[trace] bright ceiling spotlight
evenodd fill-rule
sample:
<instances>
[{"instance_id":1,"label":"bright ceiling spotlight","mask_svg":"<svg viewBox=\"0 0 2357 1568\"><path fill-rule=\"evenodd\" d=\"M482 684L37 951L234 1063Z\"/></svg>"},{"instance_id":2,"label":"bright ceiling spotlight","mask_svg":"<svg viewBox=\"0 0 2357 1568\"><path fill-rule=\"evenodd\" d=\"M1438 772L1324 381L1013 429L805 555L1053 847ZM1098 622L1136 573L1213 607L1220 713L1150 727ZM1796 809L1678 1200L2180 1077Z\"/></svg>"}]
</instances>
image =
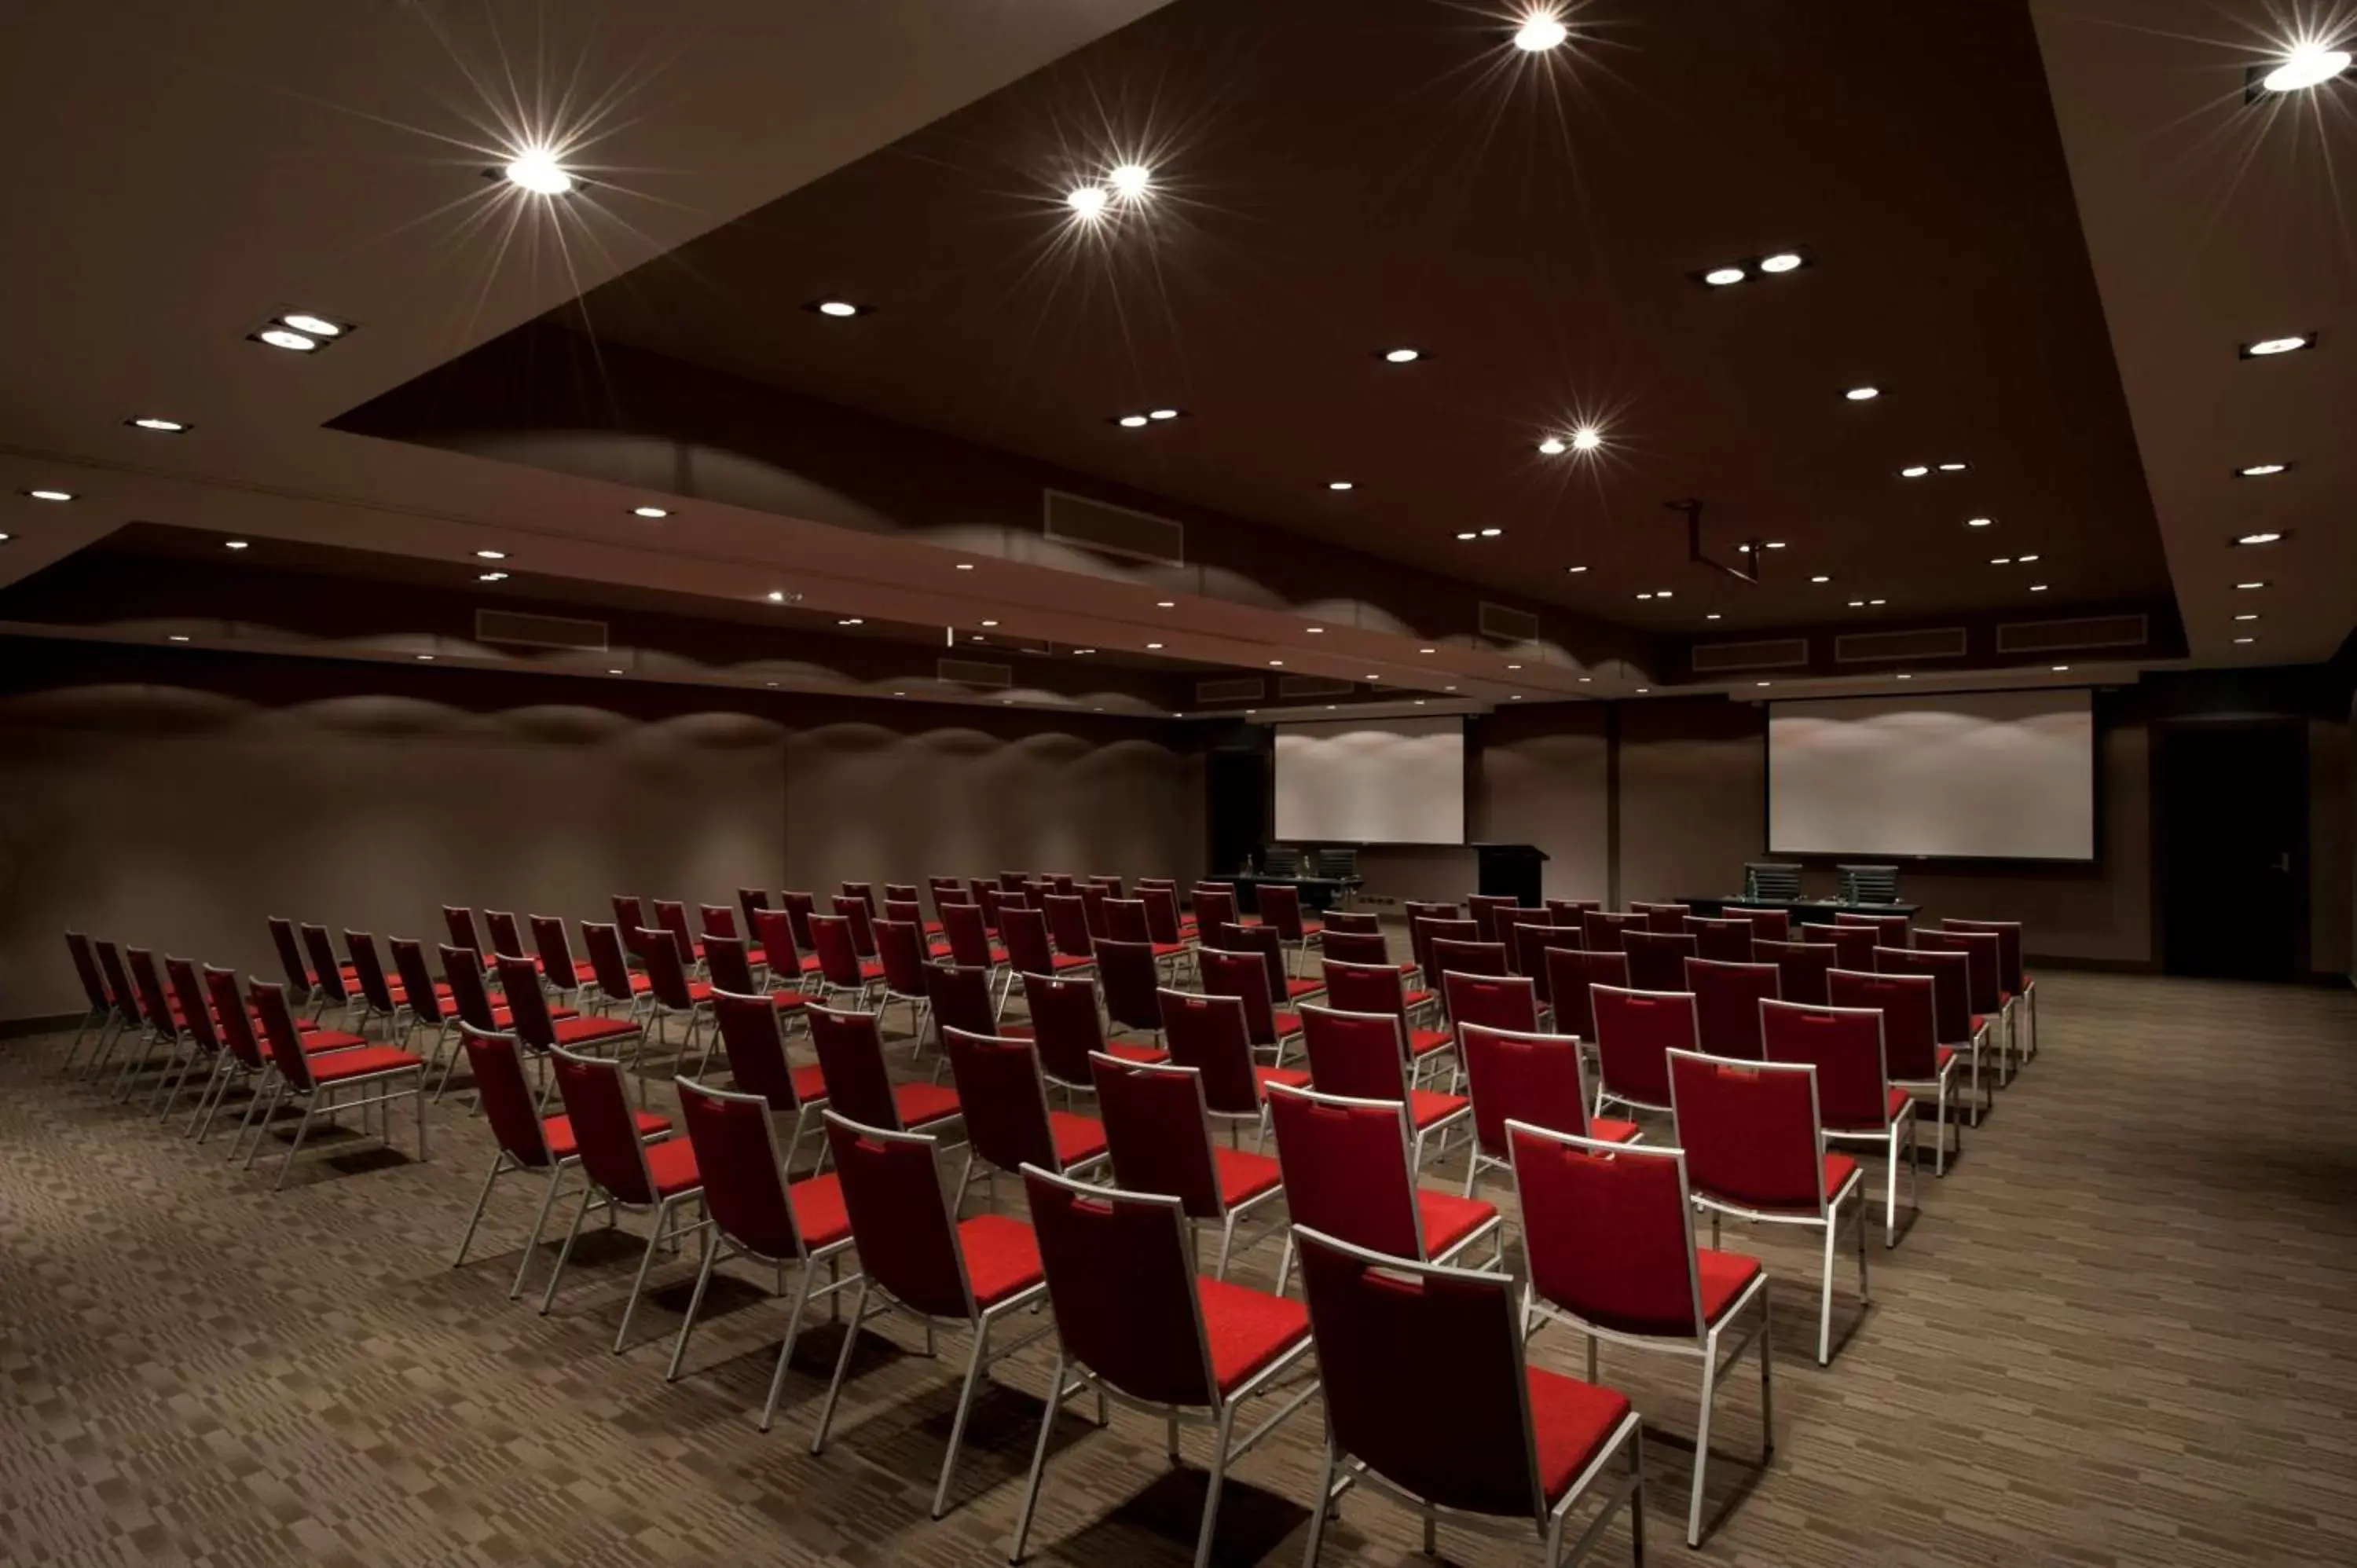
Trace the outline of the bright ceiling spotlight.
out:
<instances>
[{"instance_id":1,"label":"bright ceiling spotlight","mask_svg":"<svg viewBox=\"0 0 2357 1568\"><path fill-rule=\"evenodd\" d=\"M1742 282L1748 274L1743 267L1729 265L1707 271L1702 279L1706 284L1717 286L1724 286Z\"/></svg>"},{"instance_id":2,"label":"bright ceiling spotlight","mask_svg":"<svg viewBox=\"0 0 2357 1568\"><path fill-rule=\"evenodd\" d=\"M1333 480L1329 482L1327 488L1331 491L1340 492L1351 490L1354 487L1352 481L1347 480Z\"/></svg>"},{"instance_id":3,"label":"bright ceiling spotlight","mask_svg":"<svg viewBox=\"0 0 2357 1568\"><path fill-rule=\"evenodd\" d=\"M1147 642L1145 646L1149 650L1161 650L1165 645L1160 642Z\"/></svg>"},{"instance_id":4,"label":"bright ceiling spotlight","mask_svg":"<svg viewBox=\"0 0 2357 1568\"><path fill-rule=\"evenodd\" d=\"M1829 575L1815 575L1811 577L1810 581L1813 584L1826 584L1832 580Z\"/></svg>"},{"instance_id":5,"label":"bright ceiling spotlight","mask_svg":"<svg viewBox=\"0 0 2357 1568\"><path fill-rule=\"evenodd\" d=\"M1148 411L1147 418L1154 421L1166 421L1175 419L1179 416L1180 410L1169 407L1162 407Z\"/></svg>"},{"instance_id":6,"label":"bright ceiling spotlight","mask_svg":"<svg viewBox=\"0 0 2357 1568\"><path fill-rule=\"evenodd\" d=\"M1503 531L1501 527L1491 526L1479 530L1480 537L1484 538L1492 538L1501 536Z\"/></svg>"},{"instance_id":7,"label":"bright ceiling spotlight","mask_svg":"<svg viewBox=\"0 0 2357 1568\"><path fill-rule=\"evenodd\" d=\"M1658 590L1655 596L1660 599L1668 599L1674 597L1674 592L1670 590Z\"/></svg>"},{"instance_id":8,"label":"bright ceiling spotlight","mask_svg":"<svg viewBox=\"0 0 2357 1568\"><path fill-rule=\"evenodd\" d=\"M1461 542L1475 540L1478 536L1474 531L1458 531L1455 535L1456 539Z\"/></svg>"},{"instance_id":9,"label":"bright ceiling spotlight","mask_svg":"<svg viewBox=\"0 0 2357 1568\"><path fill-rule=\"evenodd\" d=\"M1911 478L1924 477L1930 472L1929 467L1922 465L1912 465L1900 470L1901 477Z\"/></svg>"},{"instance_id":10,"label":"bright ceiling spotlight","mask_svg":"<svg viewBox=\"0 0 2357 1568\"><path fill-rule=\"evenodd\" d=\"M1587 566L1582 564L1578 565L1573 565L1566 568L1567 572L1574 575L1583 574L1589 570Z\"/></svg>"},{"instance_id":11,"label":"bright ceiling spotlight","mask_svg":"<svg viewBox=\"0 0 2357 1568\"><path fill-rule=\"evenodd\" d=\"M2235 615L2233 618L2238 622L2244 622L2255 621L2262 618L2255 612L2245 612Z\"/></svg>"},{"instance_id":12,"label":"bright ceiling spotlight","mask_svg":"<svg viewBox=\"0 0 2357 1568\"><path fill-rule=\"evenodd\" d=\"M490 561L500 561L507 558L507 553L503 551L492 549L479 549L474 553L479 558Z\"/></svg>"},{"instance_id":13,"label":"bright ceiling spotlight","mask_svg":"<svg viewBox=\"0 0 2357 1568\"><path fill-rule=\"evenodd\" d=\"M2237 582L2233 586L2238 590L2251 590L2263 589L2268 585L2267 582L2264 580Z\"/></svg>"},{"instance_id":14,"label":"bright ceiling spotlight","mask_svg":"<svg viewBox=\"0 0 2357 1568\"><path fill-rule=\"evenodd\" d=\"M1111 172L1110 180L1114 188L1124 199L1132 200L1143 198L1148 192L1151 175L1147 166L1139 164L1130 163L1117 166Z\"/></svg>"},{"instance_id":15,"label":"bright ceiling spotlight","mask_svg":"<svg viewBox=\"0 0 2357 1568\"><path fill-rule=\"evenodd\" d=\"M1407 364L1415 362L1422 358L1422 351L1413 347L1400 347L1383 351L1383 357L1387 362L1394 364Z\"/></svg>"},{"instance_id":16,"label":"bright ceiling spotlight","mask_svg":"<svg viewBox=\"0 0 2357 1568\"><path fill-rule=\"evenodd\" d=\"M1761 271L1770 274L1783 274L1799 268L1803 263L1803 258L1796 252L1785 252L1769 254L1759 263Z\"/></svg>"},{"instance_id":17,"label":"bright ceiling spotlight","mask_svg":"<svg viewBox=\"0 0 2357 1568\"><path fill-rule=\"evenodd\" d=\"M1572 446L1576 450L1589 451L1598 449L1602 444L1601 433L1593 427L1582 427L1573 435Z\"/></svg>"},{"instance_id":18,"label":"bright ceiling spotlight","mask_svg":"<svg viewBox=\"0 0 2357 1568\"><path fill-rule=\"evenodd\" d=\"M529 192L546 197L561 196L574 188L574 177L559 164L554 152L544 147L527 147L505 166L502 172L509 182Z\"/></svg>"},{"instance_id":19,"label":"bright ceiling spotlight","mask_svg":"<svg viewBox=\"0 0 2357 1568\"><path fill-rule=\"evenodd\" d=\"M2309 348L2313 343L2313 335L2293 335L2255 340L2242 347L2240 351L2243 358L2272 357Z\"/></svg>"},{"instance_id":20,"label":"bright ceiling spotlight","mask_svg":"<svg viewBox=\"0 0 2357 1568\"><path fill-rule=\"evenodd\" d=\"M24 492L28 498L44 501L59 503L70 501L76 498L72 492L52 489L34 489Z\"/></svg>"},{"instance_id":21,"label":"bright ceiling spotlight","mask_svg":"<svg viewBox=\"0 0 2357 1568\"><path fill-rule=\"evenodd\" d=\"M667 509L651 504L637 506L631 509L632 515L642 519L652 520L660 520L667 518L670 514Z\"/></svg>"},{"instance_id":22,"label":"bright ceiling spotlight","mask_svg":"<svg viewBox=\"0 0 2357 1568\"><path fill-rule=\"evenodd\" d=\"M2269 531L2245 533L2234 539L2234 543L2241 546L2254 546L2270 544L2280 541L2284 536L2281 532Z\"/></svg>"},{"instance_id":23,"label":"bright ceiling spotlight","mask_svg":"<svg viewBox=\"0 0 2357 1568\"><path fill-rule=\"evenodd\" d=\"M769 602L780 604L786 602L786 594L781 590L770 590L766 596Z\"/></svg>"},{"instance_id":24,"label":"bright ceiling spotlight","mask_svg":"<svg viewBox=\"0 0 2357 1568\"><path fill-rule=\"evenodd\" d=\"M285 328L273 327L265 328L255 334L256 339L267 345L298 352L315 350L318 346L317 340Z\"/></svg>"},{"instance_id":25,"label":"bright ceiling spotlight","mask_svg":"<svg viewBox=\"0 0 2357 1568\"><path fill-rule=\"evenodd\" d=\"M2238 477L2250 478L2273 476L2286 471L2290 465L2283 463L2262 463L2243 467L2237 470Z\"/></svg>"},{"instance_id":26,"label":"bright ceiling spotlight","mask_svg":"<svg viewBox=\"0 0 2357 1568\"><path fill-rule=\"evenodd\" d=\"M479 581L492 583L502 581L508 579L509 574L503 571L491 571L479 575Z\"/></svg>"},{"instance_id":27,"label":"bright ceiling spotlight","mask_svg":"<svg viewBox=\"0 0 2357 1568\"><path fill-rule=\"evenodd\" d=\"M1846 400L1854 402L1862 402L1873 400L1881 394L1878 387L1870 385L1850 388L1844 394Z\"/></svg>"},{"instance_id":28,"label":"bright ceiling spotlight","mask_svg":"<svg viewBox=\"0 0 2357 1568\"><path fill-rule=\"evenodd\" d=\"M2067 672L2072 667L2067 664L2058 664L2050 667L2052 672Z\"/></svg>"},{"instance_id":29,"label":"bright ceiling spotlight","mask_svg":"<svg viewBox=\"0 0 2357 1568\"><path fill-rule=\"evenodd\" d=\"M1515 46L1523 52L1539 53L1556 48L1567 39L1567 29L1557 14L1550 10L1534 10L1527 15L1513 38Z\"/></svg>"},{"instance_id":30,"label":"bright ceiling spotlight","mask_svg":"<svg viewBox=\"0 0 2357 1568\"><path fill-rule=\"evenodd\" d=\"M157 433L176 434L187 432L190 427L185 422L156 416L137 416L124 422L136 428Z\"/></svg>"},{"instance_id":31,"label":"bright ceiling spotlight","mask_svg":"<svg viewBox=\"0 0 2357 1568\"><path fill-rule=\"evenodd\" d=\"M1133 413L1125 415L1119 416L1116 422L1121 427L1133 429L1145 427L1149 422L1146 415Z\"/></svg>"},{"instance_id":32,"label":"bright ceiling spotlight","mask_svg":"<svg viewBox=\"0 0 2357 1568\"><path fill-rule=\"evenodd\" d=\"M341 336L347 328L338 322L311 312L290 312L278 318L286 326L317 338L334 338Z\"/></svg>"},{"instance_id":33,"label":"bright ceiling spotlight","mask_svg":"<svg viewBox=\"0 0 2357 1568\"><path fill-rule=\"evenodd\" d=\"M2050 585L2045 584L2035 584L2030 585L2029 592L2040 593L2049 591Z\"/></svg>"},{"instance_id":34,"label":"bright ceiling spotlight","mask_svg":"<svg viewBox=\"0 0 2357 1568\"><path fill-rule=\"evenodd\" d=\"M2266 91L2280 93L2299 91L2321 84L2346 70L2352 63L2352 53L2347 49L2329 48L2317 42L2305 42L2293 48L2284 60L2263 78L2260 84Z\"/></svg>"},{"instance_id":35,"label":"bright ceiling spotlight","mask_svg":"<svg viewBox=\"0 0 2357 1568\"><path fill-rule=\"evenodd\" d=\"M864 313L865 307L850 301L837 298L826 298L815 302L809 307L816 313L832 318L844 319L855 317Z\"/></svg>"},{"instance_id":36,"label":"bright ceiling spotlight","mask_svg":"<svg viewBox=\"0 0 2357 1568\"><path fill-rule=\"evenodd\" d=\"M1963 462L1944 462L1938 465L1939 470L1943 472L1954 472L1965 470L1968 465Z\"/></svg>"},{"instance_id":37,"label":"bright ceiling spotlight","mask_svg":"<svg viewBox=\"0 0 2357 1568\"><path fill-rule=\"evenodd\" d=\"M1100 187L1092 185L1076 188L1067 193L1066 203L1077 216L1085 220L1092 220L1101 217L1110 199L1106 190Z\"/></svg>"},{"instance_id":38,"label":"bright ceiling spotlight","mask_svg":"<svg viewBox=\"0 0 2357 1568\"><path fill-rule=\"evenodd\" d=\"M1568 449L1567 444L1559 437L1549 436L1538 443L1537 448L1542 454L1550 456L1558 455Z\"/></svg>"},{"instance_id":39,"label":"bright ceiling spotlight","mask_svg":"<svg viewBox=\"0 0 2357 1568\"><path fill-rule=\"evenodd\" d=\"M836 623L840 627L856 627L864 624L863 618L856 617L840 618Z\"/></svg>"},{"instance_id":40,"label":"bright ceiling spotlight","mask_svg":"<svg viewBox=\"0 0 2357 1568\"><path fill-rule=\"evenodd\" d=\"M224 548L233 551L241 551L250 548L250 542L242 540L231 540L224 542Z\"/></svg>"},{"instance_id":41,"label":"bright ceiling spotlight","mask_svg":"<svg viewBox=\"0 0 2357 1568\"><path fill-rule=\"evenodd\" d=\"M2233 638L2232 642L2236 645L2246 645L2255 642L2255 638L2247 636Z\"/></svg>"},{"instance_id":42,"label":"bright ceiling spotlight","mask_svg":"<svg viewBox=\"0 0 2357 1568\"><path fill-rule=\"evenodd\" d=\"M1966 519L1966 526L1977 529L1992 526L1995 519L1984 516Z\"/></svg>"}]
</instances>

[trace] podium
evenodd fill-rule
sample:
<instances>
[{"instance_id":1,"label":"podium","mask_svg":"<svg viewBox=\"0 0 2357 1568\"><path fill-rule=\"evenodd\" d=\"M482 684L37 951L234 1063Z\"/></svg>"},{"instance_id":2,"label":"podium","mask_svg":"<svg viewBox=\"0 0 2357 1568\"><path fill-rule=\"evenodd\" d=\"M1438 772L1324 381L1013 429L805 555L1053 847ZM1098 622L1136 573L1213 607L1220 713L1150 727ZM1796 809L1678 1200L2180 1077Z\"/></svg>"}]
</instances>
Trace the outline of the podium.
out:
<instances>
[{"instance_id":1,"label":"podium","mask_svg":"<svg viewBox=\"0 0 2357 1568\"><path fill-rule=\"evenodd\" d=\"M1543 865L1550 857L1543 851L1528 843L1476 843L1478 892L1486 896L1512 896L1520 907L1537 908L1544 906Z\"/></svg>"}]
</instances>

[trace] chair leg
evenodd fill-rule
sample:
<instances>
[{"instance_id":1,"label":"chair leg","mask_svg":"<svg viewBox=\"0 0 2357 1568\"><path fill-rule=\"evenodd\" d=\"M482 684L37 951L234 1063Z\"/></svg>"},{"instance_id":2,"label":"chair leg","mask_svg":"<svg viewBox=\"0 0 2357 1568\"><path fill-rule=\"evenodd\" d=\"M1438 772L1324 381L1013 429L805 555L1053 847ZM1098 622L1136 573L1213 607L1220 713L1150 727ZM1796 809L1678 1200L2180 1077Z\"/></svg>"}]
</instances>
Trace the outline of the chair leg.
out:
<instances>
[{"instance_id":1,"label":"chair leg","mask_svg":"<svg viewBox=\"0 0 2357 1568\"><path fill-rule=\"evenodd\" d=\"M865 1315L869 1289L868 1281L862 1275L837 1360L814 1432L811 1451L814 1455L823 1454L831 1423Z\"/></svg>"},{"instance_id":2,"label":"chair leg","mask_svg":"<svg viewBox=\"0 0 2357 1568\"><path fill-rule=\"evenodd\" d=\"M718 1256L719 1248L707 1237L693 1293L674 1341L674 1347L665 1375L666 1382L677 1380L686 1347Z\"/></svg>"},{"instance_id":3,"label":"chair leg","mask_svg":"<svg viewBox=\"0 0 2357 1568\"><path fill-rule=\"evenodd\" d=\"M1316 1496L1311 1512L1308 1538L1303 1561L1304 1568L1316 1568L1327 1520L1334 1507L1332 1499L1335 1480L1340 1459L1329 1428Z\"/></svg>"},{"instance_id":4,"label":"chair leg","mask_svg":"<svg viewBox=\"0 0 2357 1568\"><path fill-rule=\"evenodd\" d=\"M1710 1426L1717 1373L1716 1336L1712 1336L1706 1343L1689 1511L1687 1543L1690 1549L1700 1546L1701 1522L1706 1478Z\"/></svg>"},{"instance_id":5,"label":"chair leg","mask_svg":"<svg viewBox=\"0 0 2357 1568\"><path fill-rule=\"evenodd\" d=\"M1064 1390L1067 1356L1060 1344L1054 1362L1046 1402L1025 1492L1010 1541L1008 1560L1011 1564L1021 1563L1042 1479L1053 1426L1060 1411Z\"/></svg>"},{"instance_id":6,"label":"chair leg","mask_svg":"<svg viewBox=\"0 0 2357 1568\"><path fill-rule=\"evenodd\" d=\"M1768 1290L1762 1286L1760 1302L1762 1322L1755 1343L1760 1364L1760 1388L1763 1437L1761 1455L1763 1466L1774 1453L1772 1387L1772 1324Z\"/></svg>"},{"instance_id":7,"label":"chair leg","mask_svg":"<svg viewBox=\"0 0 2357 1568\"><path fill-rule=\"evenodd\" d=\"M813 1264L805 1258L801 1270L792 1308L759 1425L759 1430L768 1431L773 1420L798 1335L805 1316L813 1281Z\"/></svg>"},{"instance_id":8,"label":"chair leg","mask_svg":"<svg viewBox=\"0 0 2357 1568\"><path fill-rule=\"evenodd\" d=\"M530 1263L541 1240L546 1219L557 1196L565 1164L558 1162L552 1165L550 1179L522 1253L509 1299L512 1301L519 1297L525 1284Z\"/></svg>"},{"instance_id":9,"label":"chair leg","mask_svg":"<svg viewBox=\"0 0 2357 1568\"><path fill-rule=\"evenodd\" d=\"M507 1165L507 1155L503 1149L497 1155L481 1189L452 1264L454 1270L462 1266L496 1181Z\"/></svg>"},{"instance_id":10,"label":"chair leg","mask_svg":"<svg viewBox=\"0 0 2357 1568\"><path fill-rule=\"evenodd\" d=\"M1213 1278L1223 1281L1228 1265L1237 1222L1237 1216L1232 1211L1225 1216L1220 1250Z\"/></svg>"},{"instance_id":11,"label":"chair leg","mask_svg":"<svg viewBox=\"0 0 2357 1568\"><path fill-rule=\"evenodd\" d=\"M1229 1455L1234 1409L1222 1402L1216 1429L1214 1453L1194 1561L1194 1568L1207 1568L1211 1562L1218 1513Z\"/></svg>"},{"instance_id":12,"label":"chair leg","mask_svg":"<svg viewBox=\"0 0 2357 1568\"><path fill-rule=\"evenodd\" d=\"M988 1317L982 1317L974 1325L973 1347L931 1509L931 1517L937 1520L945 1515L950 1487L963 1435L985 1364L988 1330Z\"/></svg>"},{"instance_id":13,"label":"chair leg","mask_svg":"<svg viewBox=\"0 0 2357 1568\"><path fill-rule=\"evenodd\" d=\"M539 1310L544 1316L551 1310L561 1276L595 1192L594 1187L585 1185L579 1206L554 1268Z\"/></svg>"},{"instance_id":14,"label":"chair leg","mask_svg":"<svg viewBox=\"0 0 2357 1568\"><path fill-rule=\"evenodd\" d=\"M307 1129L318 1101L323 1096L319 1091L305 1097L302 1113L294 1138L282 1160L277 1176L273 1184L273 1190L282 1189L285 1178L307 1133ZM261 1134L257 1132L255 1153L259 1153Z\"/></svg>"},{"instance_id":15,"label":"chair leg","mask_svg":"<svg viewBox=\"0 0 2357 1568\"><path fill-rule=\"evenodd\" d=\"M1829 1218L1825 1230L1825 1240L1822 1275L1820 1333L1817 1358L1820 1367L1829 1365L1830 1328L1838 1225L1836 1221Z\"/></svg>"},{"instance_id":16,"label":"chair leg","mask_svg":"<svg viewBox=\"0 0 2357 1568\"><path fill-rule=\"evenodd\" d=\"M1899 1135L1896 1122L1889 1128L1887 1139L1886 1242L1887 1249L1895 1247L1897 1239L1896 1221L1896 1202L1899 1165Z\"/></svg>"},{"instance_id":17,"label":"chair leg","mask_svg":"<svg viewBox=\"0 0 2357 1568\"><path fill-rule=\"evenodd\" d=\"M666 1225L673 1217L675 1199L665 1199L657 1208L647 1247L643 1254L612 1348L612 1354L620 1354L627 1341L628 1332L654 1257L665 1233Z\"/></svg>"},{"instance_id":18,"label":"chair leg","mask_svg":"<svg viewBox=\"0 0 2357 1568\"><path fill-rule=\"evenodd\" d=\"M1280 1296L1286 1294L1294 1250L1289 1226L1282 1251L1275 1284L1275 1294Z\"/></svg>"}]
</instances>

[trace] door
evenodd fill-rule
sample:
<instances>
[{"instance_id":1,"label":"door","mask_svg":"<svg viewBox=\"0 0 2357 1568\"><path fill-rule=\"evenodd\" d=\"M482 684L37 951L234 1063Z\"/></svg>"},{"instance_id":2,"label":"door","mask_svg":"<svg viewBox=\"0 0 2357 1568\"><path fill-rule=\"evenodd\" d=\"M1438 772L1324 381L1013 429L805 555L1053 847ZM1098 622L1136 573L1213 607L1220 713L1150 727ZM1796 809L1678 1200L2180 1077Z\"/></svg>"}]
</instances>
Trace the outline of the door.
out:
<instances>
[{"instance_id":1,"label":"door","mask_svg":"<svg viewBox=\"0 0 2357 1568\"><path fill-rule=\"evenodd\" d=\"M1241 871L1248 856L1257 857L1264 845L1269 798L1268 757L1262 750L1216 749L1208 754L1207 777L1210 874L1222 877Z\"/></svg>"},{"instance_id":2,"label":"door","mask_svg":"<svg viewBox=\"0 0 2357 1568\"><path fill-rule=\"evenodd\" d=\"M2164 971L2175 974L2287 982L2303 976L2308 805L2306 728L2301 721L2188 721L2158 725L2156 859Z\"/></svg>"}]
</instances>

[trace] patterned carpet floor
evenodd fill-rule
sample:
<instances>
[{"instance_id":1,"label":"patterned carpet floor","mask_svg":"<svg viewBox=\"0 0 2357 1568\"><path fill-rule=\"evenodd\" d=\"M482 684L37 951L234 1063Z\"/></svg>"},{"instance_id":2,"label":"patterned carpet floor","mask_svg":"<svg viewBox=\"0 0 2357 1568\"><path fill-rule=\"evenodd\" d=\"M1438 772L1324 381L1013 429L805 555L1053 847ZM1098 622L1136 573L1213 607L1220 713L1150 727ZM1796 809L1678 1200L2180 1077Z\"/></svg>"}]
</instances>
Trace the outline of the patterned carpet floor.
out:
<instances>
[{"instance_id":1,"label":"patterned carpet floor","mask_svg":"<svg viewBox=\"0 0 2357 1568\"><path fill-rule=\"evenodd\" d=\"M807 1443L842 1330L821 1316L798 1349L775 1431L754 1430L785 1313L759 1268L725 1266L678 1384L662 1376L696 1258L662 1259L624 1355L608 1352L640 1249L628 1233L586 1232L552 1316L506 1297L537 1192L503 1181L465 1268L449 1262L493 1148L456 1092L431 1114L431 1159L415 1160L414 1122L394 1116L395 1153L347 1129L306 1147L284 1192L269 1191L277 1142L251 1174L225 1165L222 1136L200 1147L58 1071L63 1035L0 1041L0 1562L16 1564L942 1563L1004 1563L1051 1356L1043 1344L1000 1363L970 1426L949 1518L927 1517L963 1360L958 1337L934 1360L906 1320L876 1323L856 1355L830 1451L813 1458ZM1691 1361L1607 1348L1601 1372L1647 1415L1648 1545L1655 1560L1767 1564L2357 1563L2357 997L2343 992L2053 972L2041 983L2042 1049L1943 1181L1923 1171L1921 1210L1887 1253L1875 1219L1870 1305L1860 1314L1853 1254L1839 1265L1833 1365L1813 1365L1817 1251L1804 1238L1729 1227L1726 1244L1767 1261L1776 1312L1776 1452L1762 1470L1758 1383L1746 1363L1717 1402L1703 1548L1682 1545L1696 1395ZM1171 1470L1157 1421L1116 1411L1109 1431L1069 1414L1060 1427L1030 1548L1034 1561L1137 1568L1188 1562L1203 1491L1204 1434ZM1315 1402L1230 1475L1214 1554L1222 1564L1299 1562L1321 1437ZM1351 1496L1325 1543L1329 1565L1421 1563L1417 1520L1382 1498ZM1537 1545L1443 1526L1440 1554L1457 1563L1537 1563ZM1559 1326L1534 1340L1534 1360L1576 1373L1582 1347ZM1278 1249L1261 1226L1232 1277L1265 1286ZM1627 1530L1616 1524L1595 1561L1627 1563Z\"/></svg>"}]
</instances>

